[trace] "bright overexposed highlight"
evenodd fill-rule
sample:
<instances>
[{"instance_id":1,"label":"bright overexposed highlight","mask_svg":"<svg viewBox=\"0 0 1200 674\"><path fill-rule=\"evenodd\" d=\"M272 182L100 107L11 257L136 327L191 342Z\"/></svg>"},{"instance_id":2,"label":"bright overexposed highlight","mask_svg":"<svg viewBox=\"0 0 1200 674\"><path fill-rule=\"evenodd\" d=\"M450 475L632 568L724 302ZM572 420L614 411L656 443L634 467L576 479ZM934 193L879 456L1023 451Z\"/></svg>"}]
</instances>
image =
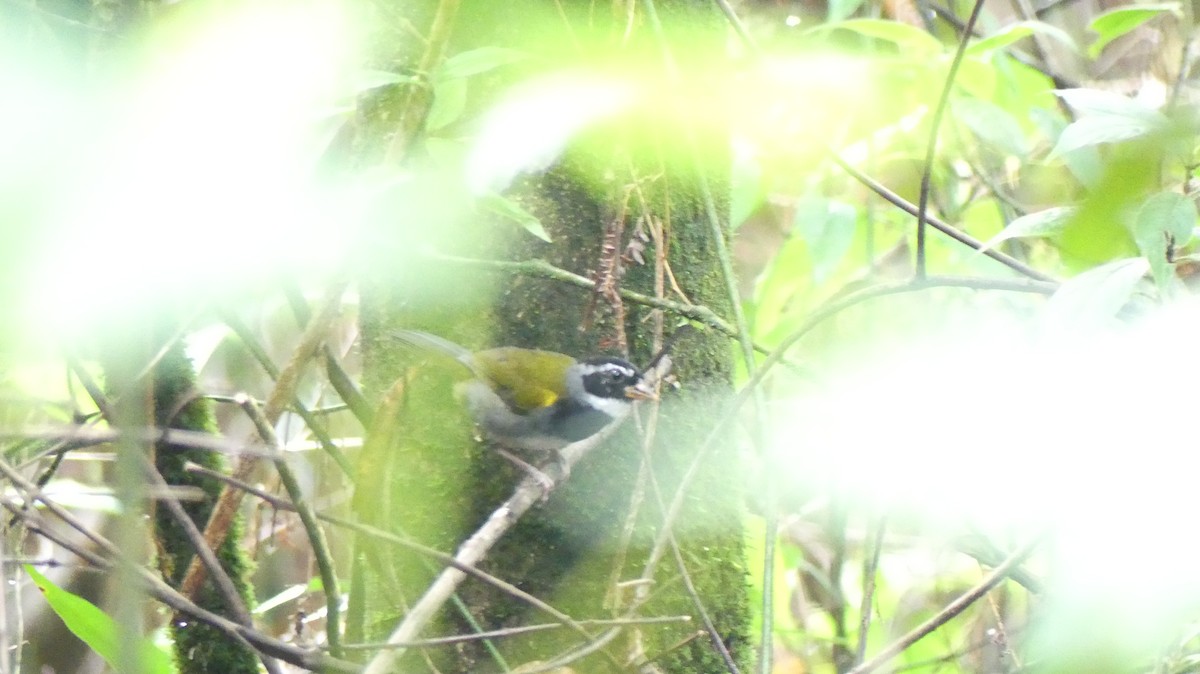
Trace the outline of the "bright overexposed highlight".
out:
<instances>
[{"instance_id":1,"label":"bright overexposed highlight","mask_svg":"<svg viewBox=\"0 0 1200 674\"><path fill-rule=\"evenodd\" d=\"M1170 634L1184 610L1200 609L1200 580L1193 569L1200 545L1192 531L1200 456L1188 430L1196 415L1194 342L1200 326L1200 307L1194 303L1166 309L1129 326L1071 331L1060 325L1007 323L972 332L930 335L918 345L896 345L887 355L834 374L808 394L782 402L774 409L773 468L787 477L790 491L814 494L838 493L876 512L917 516L955 533L969 524L1011 539L1050 534L1056 605L1046 637L1052 644L1058 638L1053 628L1064 620L1062 635L1078 637L1080 616L1089 616L1097 641L1125 653Z\"/></svg>"},{"instance_id":2,"label":"bright overexposed highlight","mask_svg":"<svg viewBox=\"0 0 1200 674\"><path fill-rule=\"evenodd\" d=\"M40 293L29 298L40 319L58 330L82 328L115 310L185 291L191 297L221 286L226 291L283 269L320 269L328 266L348 239L342 223L322 217L322 197L312 171L330 131L321 118L345 93L338 89L348 78L348 30L334 4L318 2L264 2L202 14L206 10L181 8L147 38L145 63L124 85L110 87L111 122L98 127L91 147L79 151L69 198L55 207L50 226L58 233L39 267L43 276L30 284Z\"/></svg>"},{"instance_id":3,"label":"bright overexposed highlight","mask_svg":"<svg viewBox=\"0 0 1200 674\"><path fill-rule=\"evenodd\" d=\"M628 108L636 98L637 86L632 82L584 72L562 72L517 86L497 105L484 116L481 127L467 158L466 181L474 195L501 191L519 174L536 172L546 169L582 129Z\"/></svg>"}]
</instances>

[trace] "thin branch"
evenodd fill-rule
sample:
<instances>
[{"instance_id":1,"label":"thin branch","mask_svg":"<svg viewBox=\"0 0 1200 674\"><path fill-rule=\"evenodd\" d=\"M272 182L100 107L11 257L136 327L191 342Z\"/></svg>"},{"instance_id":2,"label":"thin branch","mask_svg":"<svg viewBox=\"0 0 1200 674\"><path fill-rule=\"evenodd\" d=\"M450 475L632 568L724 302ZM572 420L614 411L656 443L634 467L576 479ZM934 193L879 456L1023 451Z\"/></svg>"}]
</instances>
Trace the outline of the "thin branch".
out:
<instances>
[{"instance_id":1,"label":"thin branch","mask_svg":"<svg viewBox=\"0 0 1200 674\"><path fill-rule=\"evenodd\" d=\"M928 211L928 204L931 188L931 178L942 120L949 105L949 98L954 86L955 79L964 57L966 48L985 0L976 0L959 42L947 76L932 120L923 168L920 188L917 221L916 264L915 275L918 280L923 280L926 276L926 239Z\"/></svg>"},{"instance_id":2,"label":"thin branch","mask_svg":"<svg viewBox=\"0 0 1200 674\"><path fill-rule=\"evenodd\" d=\"M728 671L732 674L740 674L740 670L722 636L718 631L708 611L704 608L702 600L688 572L679 546L672 532L670 534L670 542L673 554L686 592L699 613L704 628L712 644L722 658Z\"/></svg>"},{"instance_id":3,"label":"thin branch","mask_svg":"<svg viewBox=\"0 0 1200 674\"><path fill-rule=\"evenodd\" d=\"M865 656L866 644L872 618L872 609L876 586L877 574L887 527L887 513L881 514L876 525L876 530L864 564L862 581L863 593L862 600L860 604L860 621L854 665L861 663Z\"/></svg>"},{"instance_id":4,"label":"thin branch","mask_svg":"<svg viewBox=\"0 0 1200 674\"><path fill-rule=\"evenodd\" d=\"M376 539L398 545L463 572L559 620L561 624L568 625L573 621L569 616L517 587L471 565L463 564L450 555L382 529L318 511L315 516L321 520ZM253 495L279 510L296 512L295 506L289 501L244 482L195 464L188 463L185 470L206 475L224 482Z\"/></svg>"},{"instance_id":5,"label":"thin branch","mask_svg":"<svg viewBox=\"0 0 1200 674\"><path fill-rule=\"evenodd\" d=\"M399 644L416 640L440 607L447 601L467 575L460 566L475 567L507 531L511 529L547 492L543 483L531 475L524 478L517 486L512 496L493 512L480 528L461 545L454 557L458 564L443 571L410 610L401 623L388 637L387 644ZM560 449L560 460L542 469L545 476L555 485L585 455L598 446L611 435L620 424L619 420L596 434ZM388 674L396 670L407 649L398 648L380 653L366 667L364 674ZM571 619L569 624L589 642L594 642L594 637Z\"/></svg>"},{"instance_id":6,"label":"thin branch","mask_svg":"<svg viewBox=\"0 0 1200 674\"><path fill-rule=\"evenodd\" d=\"M763 54L757 43L751 35L732 7L728 0L714 0L715 4L719 7L726 19L737 35L742 44L750 53L754 60L759 61L763 60Z\"/></svg>"},{"instance_id":7,"label":"thin branch","mask_svg":"<svg viewBox=\"0 0 1200 674\"><path fill-rule=\"evenodd\" d=\"M425 124L430 108L431 89L426 86L411 86L408 91L406 98L396 112L397 130L388 149L388 159L395 165L401 165L407 157L410 144L414 141ZM439 0L430 27L425 49L417 66L418 72L425 76L430 76L443 60L460 4L460 0Z\"/></svg>"},{"instance_id":8,"label":"thin branch","mask_svg":"<svg viewBox=\"0 0 1200 674\"><path fill-rule=\"evenodd\" d=\"M701 618L702 624L711 644L722 658L730 674L740 674L740 670L725 641L716 628L692 580L683 558L682 552L670 526L664 526L660 532L660 538L666 540L672 551L685 590ZM650 458L647 444L643 449L643 465L646 478L654 495L661 515L665 516L667 508L658 482L650 468ZM657 559L654 563L649 563L645 566L637 595L639 600L630 607L628 613L632 615L650 596L649 590L652 585L653 575ZM654 552L650 558L654 559Z\"/></svg>"},{"instance_id":9,"label":"thin branch","mask_svg":"<svg viewBox=\"0 0 1200 674\"><path fill-rule=\"evenodd\" d=\"M370 428L374 412L371 406L342 366L338 357L329 343L325 342L322 347L327 377L334 390L364 428ZM283 284L283 292L300 326L305 327L311 319L312 313L299 287L290 279Z\"/></svg>"},{"instance_id":10,"label":"thin branch","mask_svg":"<svg viewBox=\"0 0 1200 674\"><path fill-rule=\"evenodd\" d=\"M315 319L307 327L288 364L280 374L274 388L268 397L263 413L271 426L277 423L288 401L293 400L302 374L324 340L335 317L345 283L339 282L330 288ZM204 530L205 538L212 549L217 549L223 541L240 504L243 492L227 487L222 489ZM197 559L192 560L180 588L185 596L192 596L203 580L204 569ZM252 472L256 464L256 459L241 455L233 471L234 476L244 481Z\"/></svg>"},{"instance_id":11,"label":"thin branch","mask_svg":"<svg viewBox=\"0 0 1200 674\"><path fill-rule=\"evenodd\" d=\"M150 483L161 491L161 497L171 515L175 519L198 557L213 579L216 588L236 621L249 629L254 629L253 620L247 607L233 580L228 574L212 549L208 547L202 533L183 507L181 501L150 458L143 453L135 453L143 472ZM112 408L106 396L85 368L77 360L69 359L69 366L105 419L114 424ZM281 669L275 660L260 653L259 657L268 674L280 674ZM256 650L246 644L248 651Z\"/></svg>"},{"instance_id":12,"label":"thin branch","mask_svg":"<svg viewBox=\"0 0 1200 674\"><path fill-rule=\"evenodd\" d=\"M926 223L944 234L965 245L1031 279L1049 283L1057 283L1053 277L1038 270L1019 260L992 248L985 249L984 243L933 216L926 214ZM919 215L919 208L882 184L853 167L832 148L828 148L828 153L835 163L857 180L888 202L915 217Z\"/></svg>"},{"instance_id":13,"label":"thin branch","mask_svg":"<svg viewBox=\"0 0 1200 674\"><path fill-rule=\"evenodd\" d=\"M20 429L0 429L0 438L24 438L58 440L62 443L55 453L60 453L88 447L115 443L126 439L137 442L175 445L236 456L249 456L259 458L270 458L271 453L204 432L165 428L148 427L123 429L72 426L63 427L32 427Z\"/></svg>"},{"instance_id":14,"label":"thin branch","mask_svg":"<svg viewBox=\"0 0 1200 674\"><path fill-rule=\"evenodd\" d=\"M340 611L341 595L332 557L324 532L318 523L312 507L304 497L298 480L280 451L280 445L273 428L257 405L247 398L240 404L254 424L259 434L267 445L275 450L273 462L280 479L294 506L304 528L317 564L326 600L327 621L326 632L331 653L336 657L341 656L341 622Z\"/></svg>"},{"instance_id":15,"label":"thin branch","mask_svg":"<svg viewBox=\"0 0 1200 674\"><path fill-rule=\"evenodd\" d=\"M509 637L563 628L563 623L541 623L543 624L525 625L476 633L414 640L410 642L393 644L389 643L372 643L344 645L344 650L350 651L373 650L381 650L389 648L422 648L471 642L486 639ZM576 621L583 627L629 626L676 623L686 623L692 620L691 616L681 615L679 616L661 616L638 618L598 619Z\"/></svg>"},{"instance_id":16,"label":"thin branch","mask_svg":"<svg viewBox=\"0 0 1200 674\"><path fill-rule=\"evenodd\" d=\"M321 447L334 461L346 477L353 481L355 474L354 468L327 432L323 425L298 396L292 395L291 408L304 422L306 426L316 438ZM224 312L223 319L249 352L272 379L278 382L281 372L275 365L263 346L245 323L237 316L231 312ZM326 343L322 341L323 354L332 353ZM328 356L326 362L328 366Z\"/></svg>"},{"instance_id":17,"label":"thin branch","mask_svg":"<svg viewBox=\"0 0 1200 674\"><path fill-rule=\"evenodd\" d=\"M224 617L200 607L164 582L153 572L127 558L107 539L91 531L89 527L23 477L0 458L0 473L26 494L27 500L35 500L41 503L60 520L89 538L105 555L101 555L72 543L45 526L39 527L39 533L97 567L111 570L117 562L127 564L144 584L146 592L174 611L186 614L219 630L256 651L310 670L355 673L359 671L358 665L314 651L309 651L269 637L254 629L248 628ZM38 513L25 511L2 504L19 517L26 520L41 521Z\"/></svg>"},{"instance_id":18,"label":"thin branch","mask_svg":"<svg viewBox=\"0 0 1200 674\"><path fill-rule=\"evenodd\" d=\"M525 276L554 280L590 290L594 288L594 282L588 278L557 267L542 259L533 259L521 261L495 260L482 260L429 252L427 255L437 260L474 268L520 274ZM736 338L737 332L735 328L706 306L683 303L652 296L622 288L618 291L622 299L641 305L668 311L711 327L728 336Z\"/></svg>"},{"instance_id":19,"label":"thin branch","mask_svg":"<svg viewBox=\"0 0 1200 674\"><path fill-rule=\"evenodd\" d=\"M885 664L901 652L938 629L950 620L955 617L1006 579L1009 573L1031 555L1042 542L1043 536L1037 536L1015 551L979 583L957 598L932 617L885 648L870 660L855 667L847 674L866 674Z\"/></svg>"}]
</instances>

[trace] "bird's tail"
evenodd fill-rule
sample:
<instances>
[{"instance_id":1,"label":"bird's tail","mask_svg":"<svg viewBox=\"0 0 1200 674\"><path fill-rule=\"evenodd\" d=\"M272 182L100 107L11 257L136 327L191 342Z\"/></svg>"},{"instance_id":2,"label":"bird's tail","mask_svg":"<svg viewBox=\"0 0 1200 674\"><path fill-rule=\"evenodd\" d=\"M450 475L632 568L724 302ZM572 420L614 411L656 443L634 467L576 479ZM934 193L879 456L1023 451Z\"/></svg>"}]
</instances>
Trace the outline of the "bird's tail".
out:
<instances>
[{"instance_id":1,"label":"bird's tail","mask_svg":"<svg viewBox=\"0 0 1200 674\"><path fill-rule=\"evenodd\" d=\"M421 348L439 352L453 358L467 368L478 377L480 373L476 362L471 352L460 345L433 334L415 330L398 330L391 333L395 337L412 345Z\"/></svg>"}]
</instances>

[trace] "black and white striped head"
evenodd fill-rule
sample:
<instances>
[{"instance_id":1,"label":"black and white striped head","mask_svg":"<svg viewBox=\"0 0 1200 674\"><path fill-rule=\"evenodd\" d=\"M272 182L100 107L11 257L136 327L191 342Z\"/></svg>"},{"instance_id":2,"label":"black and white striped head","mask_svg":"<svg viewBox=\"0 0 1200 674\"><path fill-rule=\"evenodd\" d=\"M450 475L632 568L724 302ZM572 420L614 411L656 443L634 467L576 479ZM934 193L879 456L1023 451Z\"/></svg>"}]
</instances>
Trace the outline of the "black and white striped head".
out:
<instances>
[{"instance_id":1,"label":"black and white striped head","mask_svg":"<svg viewBox=\"0 0 1200 674\"><path fill-rule=\"evenodd\" d=\"M567 394L573 401L600 411L614 418L626 414L634 400L654 398L654 393L645 385L641 372L629 362L615 357L597 357L578 362L569 368L567 374Z\"/></svg>"}]
</instances>

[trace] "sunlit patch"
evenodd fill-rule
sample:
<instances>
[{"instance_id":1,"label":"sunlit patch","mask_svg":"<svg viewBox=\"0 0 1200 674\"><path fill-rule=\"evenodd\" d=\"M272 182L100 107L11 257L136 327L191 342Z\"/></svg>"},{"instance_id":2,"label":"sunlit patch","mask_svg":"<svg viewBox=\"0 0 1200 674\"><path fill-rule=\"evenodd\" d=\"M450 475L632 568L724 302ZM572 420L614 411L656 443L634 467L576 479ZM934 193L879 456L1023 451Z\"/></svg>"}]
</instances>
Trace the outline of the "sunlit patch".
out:
<instances>
[{"instance_id":1,"label":"sunlit patch","mask_svg":"<svg viewBox=\"0 0 1200 674\"><path fill-rule=\"evenodd\" d=\"M72 197L57 205L50 225L58 234L38 268L41 276L31 285L41 292L29 299L42 318L59 329L86 325L113 311L177 292L229 287L262 279L282 269L321 269L340 255L339 243L351 239L341 230L335 236L322 214L321 192L311 175L325 138L316 121L340 95L338 82L347 80L346 27L332 4L271 2L199 17L193 14L147 38L154 57L114 98L115 123L97 133L91 151L80 151L78 183L62 189Z\"/></svg>"},{"instance_id":2,"label":"sunlit patch","mask_svg":"<svg viewBox=\"0 0 1200 674\"><path fill-rule=\"evenodd\" d=\"M628 108L636 98L636 85L631 81L612 78L593 73L573 71L559 73L515 87L502 101L484 116L480 131L467 157L466 181L473 194L481 194L505 189L518 174L545 170L562 152L568 143L584 128Z\"/></svg>"},{"instance_id":3,"label":"sunlit patch","mask_svg":"<svg viewBox=\"0 0 1200 674\"><path fill-rule=\"evenodd\" d=\"M1198 372L1186 358L1200 323L1196 305L1175 308L1135 326L1100 333L1092 327L1073 333L1013 323L966 333L930 335L921 347L897 345L888 353L836 371L810 394L779 403L773 411L776 473L795 476L789 493L839 494L874 512L914 515L949 531L962 531L966 524L1027 539L1049 532L1056 598L1044 638L1052 651L1072 642L1104 645L1108 655L1125 657L1166 634L1187 612L1200 608L1200 584L1193 567L1200 545L1189 532L1194 518L1194 484L1200 472L1200 454L1179 434L1195 416L1194 398L1179 383L1192 381ZM1078 642L1081 621L1094 636Z\"/></svg>"}]
</instances>

